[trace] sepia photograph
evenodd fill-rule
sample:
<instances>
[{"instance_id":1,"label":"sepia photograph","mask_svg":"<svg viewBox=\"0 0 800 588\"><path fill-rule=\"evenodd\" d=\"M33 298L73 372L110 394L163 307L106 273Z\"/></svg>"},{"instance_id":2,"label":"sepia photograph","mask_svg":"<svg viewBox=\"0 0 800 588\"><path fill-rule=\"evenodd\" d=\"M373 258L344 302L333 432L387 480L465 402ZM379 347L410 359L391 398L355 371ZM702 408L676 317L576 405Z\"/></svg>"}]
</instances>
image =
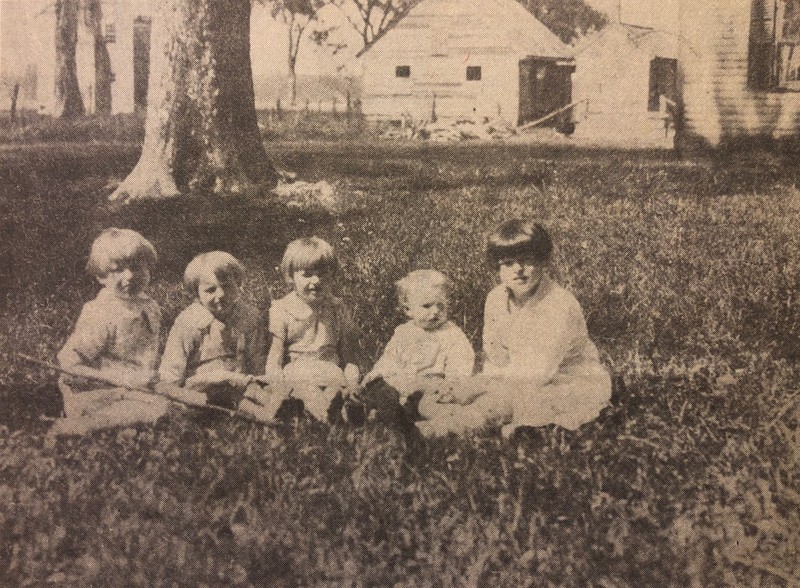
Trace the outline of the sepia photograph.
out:
<instances>
[{"instance_id":1,"label":"sepia photograph","mask_svg":"<svg viewBox=\"0 0 800 588\"><path fill-rule=\"evenodd\" d=\"M644 588L800 588L800 75L800 0L0 0L0 587Z\"/></svg>"}]
</instances>

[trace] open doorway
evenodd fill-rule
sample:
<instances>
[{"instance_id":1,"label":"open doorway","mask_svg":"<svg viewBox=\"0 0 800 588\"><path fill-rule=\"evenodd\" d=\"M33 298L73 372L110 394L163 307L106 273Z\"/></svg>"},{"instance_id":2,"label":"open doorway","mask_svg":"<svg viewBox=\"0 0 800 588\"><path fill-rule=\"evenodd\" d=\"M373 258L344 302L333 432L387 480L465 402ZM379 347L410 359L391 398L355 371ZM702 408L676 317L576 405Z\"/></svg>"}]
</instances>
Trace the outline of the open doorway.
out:
<instances>
[{"instance_id":1,"label":"open doorway","mask_svg":"<svg viewBox=\"0 0 800 588\"><path fill-rule=\"evenodd\" d=\"M672 58L654 57L650 63L648 105L648 111L655 112L660 110L660 98L662 95L673 103L677 103L677 60Z\"/></svg>"},{"instance_id":2,"label":"open doorway","mask_svg":"<svg viewBox=\"0 0 800 588\"><path fill-rule=\"evenodd\" d=\"M518 125L537 120L561 108L570 104L572 92L571 75L575 68L574 62L561 59L529 57L519 61L519 110ZM569 112L565 112L542 124L558 128L565 128L571 120Z\"/></svg>"}]
</instances>

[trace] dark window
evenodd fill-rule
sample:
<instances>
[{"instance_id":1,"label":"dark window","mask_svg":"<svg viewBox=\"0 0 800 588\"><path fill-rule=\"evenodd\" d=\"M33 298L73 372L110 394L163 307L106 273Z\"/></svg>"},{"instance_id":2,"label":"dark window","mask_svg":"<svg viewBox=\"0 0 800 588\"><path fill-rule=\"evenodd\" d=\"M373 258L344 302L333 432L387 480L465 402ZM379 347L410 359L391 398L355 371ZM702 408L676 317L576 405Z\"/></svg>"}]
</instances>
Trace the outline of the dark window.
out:
<instances>
[{"instance_id":1,"label":"dark window","mask_svg":"<svg viewBox=\"0 0 800 588\"><path fill-rule=\"evenodd\" d=\"M467 66L466 71L466 81L477 81L481 80L482 73L481 66Z\"/></svg>"},{"instance_id":2,"label":"dark window","mask_svg":"<svg viewBox=\"0 0 800 588\"><path fill-rule=\"evenodd\" d=\"M748 69L748 83L751 88L764 90L773 89L800 90L800 0L753 0L751 10Z\"/></svg>"},{"instance_id":3,"label":"dark window","mask_svg":"<svg viewBox=\"0 0 800 588\"><path fill-rule=\"evenodd\" d=\"M399 78L410 78L410 65L400 65L395 67L395 76Z\"/></svg>"},{"instance_id":4,"label":"dark window","mask_svg":"<svg viewBox=\"0 0 800 588\"><path fill-rule=\"evenodd\" d=\"M115 43L116 39L116 34L115 23L108 23L105 26L104 42L109 43Z\"/></svg>"}]
</instances>

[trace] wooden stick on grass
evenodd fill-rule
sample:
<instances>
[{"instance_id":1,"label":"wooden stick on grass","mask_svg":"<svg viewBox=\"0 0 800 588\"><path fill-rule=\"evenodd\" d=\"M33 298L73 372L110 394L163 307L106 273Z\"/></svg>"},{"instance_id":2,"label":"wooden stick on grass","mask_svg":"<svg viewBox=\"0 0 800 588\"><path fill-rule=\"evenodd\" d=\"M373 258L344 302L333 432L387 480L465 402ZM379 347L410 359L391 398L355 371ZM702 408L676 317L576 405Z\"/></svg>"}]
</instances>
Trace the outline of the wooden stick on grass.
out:
<instances>
[{"instance_id":1,"label":"wooden stick on grass","mask_svg":"<svg viewBox=\"0 0 800 588\"><path fill-rule=\"evenodd\" d=\"M175 403L194 408L223 413L233 418L237 418L269 426L284 424L272 419L268 420L259 419L253 415L244 412L210 404L196 403L142 386L125 386L127 389L143 393L166 398ZM62 374L94 381L119 388L118 383L96 376L87 376L76 373L70 370L25 354L17 353L16 356L28 362L51 371Z\"/></svg>"}]
</instances>

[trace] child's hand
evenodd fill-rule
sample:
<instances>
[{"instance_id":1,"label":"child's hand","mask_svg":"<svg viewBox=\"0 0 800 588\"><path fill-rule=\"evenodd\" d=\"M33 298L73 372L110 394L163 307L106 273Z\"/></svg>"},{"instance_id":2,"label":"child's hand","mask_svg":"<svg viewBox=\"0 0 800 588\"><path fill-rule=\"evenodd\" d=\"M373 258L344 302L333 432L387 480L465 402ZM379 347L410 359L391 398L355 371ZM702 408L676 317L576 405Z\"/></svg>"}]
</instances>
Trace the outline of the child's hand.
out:
<instances>
[{"instance_id":1,"label":"child's hand","mask_svg":"<svg viewBox=\"0 0 800 588\"><path fill-rule=\"evenodd\" d=\"M479 378L473 377L471 378L465 378L448 380L446 387L442 389L442 396L446 396L449 398L448 402L464 405L470 404L487 392L486 380ZM445 402L441 399L440 402Z\"/></svg>"},{"instance_id":2,"label":"child's hand","mask_svg":"<svg viewBox=\"0 0 800 588\"><path fill-rule=\"evenodd\" d=\"M505 440L509 440L517 429L518 425L513 423L509 423L502 426L501 431L502 438Z\"/></svg>"},{"instance_id":3,"label":"child's hand","mask_svg":"<svg viewBox=\"0 0 800 588\"><path fill-rule=\"evenodd\" d=\"M252 383L254 382L255 378L254 376L247 374L243 374L232 372L228 379L228 383L233 386L241 390L243 390Z\"/></svg>"},{"instance_id":4,"label":"child's hand","mask_svg":"<svg viewBox=\"0 0 800 588\"><path fill-rule=\"evenodd\" d=\"M454 395L450 392L445 392L437 395L436 399L437 403L447 404L451 404L456 403L456 399Z\"/></svg>"}]
</instances>

